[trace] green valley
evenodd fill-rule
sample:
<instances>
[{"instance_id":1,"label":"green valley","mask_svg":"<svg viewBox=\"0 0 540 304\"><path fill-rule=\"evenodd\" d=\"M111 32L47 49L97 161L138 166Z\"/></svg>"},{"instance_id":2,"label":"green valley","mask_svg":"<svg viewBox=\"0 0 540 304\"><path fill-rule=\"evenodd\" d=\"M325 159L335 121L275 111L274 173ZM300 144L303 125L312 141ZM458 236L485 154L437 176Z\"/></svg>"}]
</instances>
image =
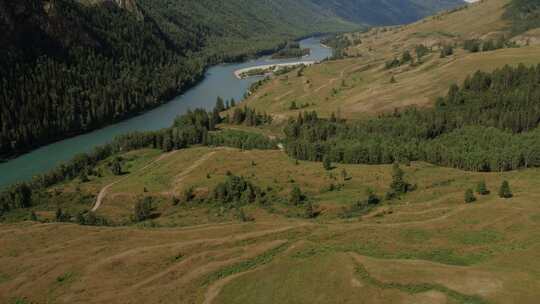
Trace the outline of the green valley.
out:
<instances>
[{"instance_id":1,"label":"green valley","mask_svg":"<svg viewBox=\"0 0 540 304\"><path fill-rule=\"evenodd\" d=\"M293 65L270 74L249 66L242 78L258 77L241 101L218 97L212 110L201 108L188 110L165 129L127 133L26 182L14 184L0 192L0 302L11 303L407 303L536 303L540 293L540 42L537 1L507 0L485 0L455 8L450 1L413 1L418 15L449 6L453 7L402 26L390 16L385 25L359 30L352 25L360 23L336 9L340 6L355 16L353 1L312 1L302 6L295 21L308 25L314 13L301 14L310 8L326 7L321 19L329 22L317 31L338 31L321 41L335 50L333 57L308 65ZM274 7L259 10L268 30L261 41L255 32L229 27L239 0L218 5L213 1L175 3L160 0L120 6L131 11L134 18L151 18L163 38L163 47L179 41L184 28L174 16L188 11L203 20L204 11L221 9L222 19L202 22L216 25L202 40L198 50L175 56L221 61L234 52L241 57L288 42L288 46L272 50L276 56L292 56L303 49L290 41L309 32L313 25L285 35L277 34L284 20L294 20L281 1L264 2ZM380 6L392 5L395 1L361 2L383 15ZM231 41L230 48L210 47L219 41Z\"/></svg>"}]
</instances>

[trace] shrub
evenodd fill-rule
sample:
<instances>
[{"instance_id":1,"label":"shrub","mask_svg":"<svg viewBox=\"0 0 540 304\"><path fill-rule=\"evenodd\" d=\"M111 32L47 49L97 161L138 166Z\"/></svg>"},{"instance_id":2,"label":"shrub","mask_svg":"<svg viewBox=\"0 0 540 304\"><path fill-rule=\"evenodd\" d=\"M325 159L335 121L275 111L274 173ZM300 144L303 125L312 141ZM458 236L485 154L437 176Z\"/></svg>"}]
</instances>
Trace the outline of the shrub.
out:
<instances>
[{"instance_id":1,"label":"shrub","mask_svg":"<svg viewBox=\"0 0 540 304\"><path fill-rule=\"evenodd\" d=\"M139 199L135 204L133 220L136 222L140 222L148 219L151 217L152 209L152 198L150 197L144 197L143 199Z\"/></svg>"},{"instance_id":2,"label":"shrub","mask_svg":"<svg viewBox=\"0 0 540 304\"><path fill-rule=\"evenodd\" d=\"M367 191L367 203L370 205L374 205L379 204L381 200L370 187Z\"/></svg>"},{"instance_id":3,"label":"shrub","mask_svg":"<svg viewBox=\"0 0 540 304\"><path fill-rule=\"evenodd\" d=\"M305 195L302 192L299 187L295 185L291 191L289 195L289 203L291 203L293 205L299 205L303 203L305 199Z\"/></svg>"},{"instance_id":4,"label":"shrub","mask_svg":"<svg viewBox=\"0 0 540 304\"><path fill-rule=\"evenodd\" d=\"M475 197L472 189L467 189L465 192L464 199L466 203L472 203L472 202L476 201L476 197Z\"/></svg>"}]
</instances>

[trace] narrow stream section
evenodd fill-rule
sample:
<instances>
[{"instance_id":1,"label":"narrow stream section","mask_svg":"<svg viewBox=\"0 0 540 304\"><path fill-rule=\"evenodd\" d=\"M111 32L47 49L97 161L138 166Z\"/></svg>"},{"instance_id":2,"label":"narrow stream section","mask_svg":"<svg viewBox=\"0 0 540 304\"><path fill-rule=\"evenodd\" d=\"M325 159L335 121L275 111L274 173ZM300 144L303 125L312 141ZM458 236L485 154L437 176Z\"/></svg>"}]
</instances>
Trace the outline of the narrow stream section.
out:
<instances>
[{"instance_id":1,"label":"narrow stream section","mask_svg":"<svg viewBox=\"0 0 540 304\"><path fill-rule=\"evenodd\" d=\"M237 101L241 99L252 83L258 81L262 77L251 77L243 79L239 79L235 76L234 71L255 66L295 62L299 59L272 60L268 57L261 58L242 63L224 64L211 67L207 70L204 80L189 90L165 104L143 114L98 130L54 143L43 147L4 163L0 163L0 188L19 181L29 180L34 175L46 172L63 162L67 161L77 154L90 151L95 147L106 143L119 135L136 131L149 131L169 127L173 122L176 116L184 113L189 109L199 108L212 109L218 96L228 100L233 98ZM321 46L319 38L308 38L300 42L302 48L311 48L310 56L303 57L301 61L320 61L330 56L332 50Z\"/></svg>"}]
</instances>

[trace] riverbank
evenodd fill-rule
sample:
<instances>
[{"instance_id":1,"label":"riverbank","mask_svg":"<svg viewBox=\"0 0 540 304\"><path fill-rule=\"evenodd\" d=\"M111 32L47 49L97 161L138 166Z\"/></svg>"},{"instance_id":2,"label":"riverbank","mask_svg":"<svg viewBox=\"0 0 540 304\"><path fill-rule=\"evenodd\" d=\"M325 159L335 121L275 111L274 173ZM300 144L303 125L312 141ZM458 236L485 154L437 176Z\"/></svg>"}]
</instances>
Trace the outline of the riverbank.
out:
<instances>
[{"instance_id":1,"label":"riverbank","mask_svg":"<svg viewBox=\"0 0 540 304\"><path fill-rule=\"evenodd\" d=\"M248 74L253 71L261 71L262 73L256 75L264 75L268 73L273 73L283 68L290 67L299 66L303 65L308 66L312 65L316 63L315 61L300 61L296 62L276 64L272 64L257 66L241 69L234 71L234 74L237 79L244 79L255 75Z\"/></svg>"},{"instance_id":2,"label":"riverbank","mask_svg":"<svg viewBox=\"0 0 540 304\"><path fill-rule=\"evenodd\" d=\"M174 121L177 116L186 113L189 109L202 108L210 111L215 105L216 99L219 96L226 100L234 99L238 101L242 99L253 83L259 81L259 77L250 77L243 79L239 79L233 74L236 70L269 64L269 56L264 56L258 58L239 63L232 63L220 64L209 67L206 71L203 78L193 86L181 94L162 104L150 110L122 121L95 130L46 145L12 159L0 163L0 189L14 183L29 180L35 175L44 173L71 159L77 154L90 152L96 147L111 141L117 136L134 132L153 131L169 127ZM303 48L308 48L312 50L311 54L302 60L319 62L331 56L331 51L320 46L320 38L311 37L300 41ZM274 64L290 63L290 60L271 60Z\"/></svg>"}]
</instances>

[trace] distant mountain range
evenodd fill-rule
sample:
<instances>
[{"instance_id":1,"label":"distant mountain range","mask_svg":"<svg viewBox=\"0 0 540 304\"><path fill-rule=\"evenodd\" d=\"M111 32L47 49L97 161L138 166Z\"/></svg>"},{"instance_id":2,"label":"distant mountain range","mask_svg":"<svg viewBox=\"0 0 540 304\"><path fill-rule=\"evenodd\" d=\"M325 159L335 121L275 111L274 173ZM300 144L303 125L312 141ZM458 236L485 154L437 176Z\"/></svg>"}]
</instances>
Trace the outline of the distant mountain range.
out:
<instances>
[{"instance_id":1,"label":"distant mountain range","mask_svg":"<svg viewBox=\"0 0 540 304\"><path fill-rule=\"evenodd\" d=\"M371 25L379 25L400 24L412 22L441 10L451 8L465 4L463 0L310 0L322 8L327 9L346 20L357 23Z\"/></svg>"}]
</instances>

